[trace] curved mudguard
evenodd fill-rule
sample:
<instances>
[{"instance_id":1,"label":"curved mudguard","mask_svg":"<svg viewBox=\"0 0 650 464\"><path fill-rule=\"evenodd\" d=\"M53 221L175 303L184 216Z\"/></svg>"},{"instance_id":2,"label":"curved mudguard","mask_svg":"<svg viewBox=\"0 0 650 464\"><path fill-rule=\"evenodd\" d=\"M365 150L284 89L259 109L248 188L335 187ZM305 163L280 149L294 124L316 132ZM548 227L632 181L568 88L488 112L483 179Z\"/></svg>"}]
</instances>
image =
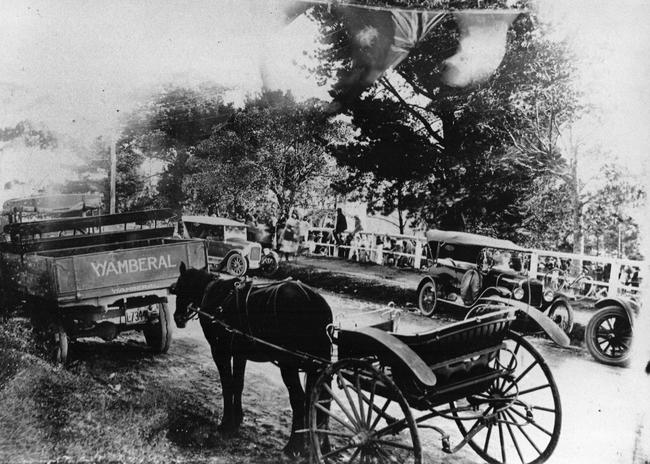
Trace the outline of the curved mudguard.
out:
<instances>
[{"instance_id":1,"label":"curved mudguard","mask_svg":"<svg viewBox=\"0 0 650 464\"><path fill-rule=\"evenodd\" d=\"M366 356L375 355L385 358L389 364L396 365L412 373L417 380L429 388L436 385L437 379L430 367L406 344L392 335L382 330L368 327L351 330L339 330L337 341L339 352L339 359L350 358L362 358Z\"/></svg>"},{"instance_id":2,"label":"curved mudguard","mask_svg":"<svg viewBox=\"0 0 650 464\"><path fill-rule=\"evenodd\" d=\"M431 276L427 276L423 278L418 285L416 293L418 296L424 284L428 282L433 282L435 285L435 279Z\"/></svg>"},{"instance_id":3,"label":"curved mudguard","mask_svg":"<svg viewBox=\"0 0 650 464\"><path fill-rule=\"evenodd\" d=\"M602 299L597 301L594 306L597 310L607 306L618 306L625 310L629 320L631 328L633 326L635 317L639 310L638 304L632 300L624 297L606 297Z\"/></svg>"},{"instance_id":4,"label":"curved mudguard","mask_svg":"<svg viewBox=\"0 0 650 464\"><path fill-rule=\"evenodd\" d=\"M483 297L480 302L499 305L505 309L510 308L522 312L539 324L542 329L546 332L549 337L559 345L567 348L570 344L570 339L550 318L536 308L529 305L523 302L497 296Z\"/></svg>"}]
</instances>

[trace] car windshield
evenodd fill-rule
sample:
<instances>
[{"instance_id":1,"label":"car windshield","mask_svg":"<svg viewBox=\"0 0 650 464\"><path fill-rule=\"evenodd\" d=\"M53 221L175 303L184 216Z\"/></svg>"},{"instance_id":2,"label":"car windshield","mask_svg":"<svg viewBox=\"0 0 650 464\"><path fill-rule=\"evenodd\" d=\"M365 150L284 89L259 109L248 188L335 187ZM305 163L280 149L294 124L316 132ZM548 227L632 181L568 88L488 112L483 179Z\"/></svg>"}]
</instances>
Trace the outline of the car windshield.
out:
<instances>
[{"instance_id":1,"label":"car windshield","mask_svg":"<svg viewBox=\"0 0 650 464\"><path fill-rule=\"evenodd\" d=\"M247 240L247 236L246 227L240 226L225 226L225 237L228 239L238 239Z\"/></svg>"},{"instance_id":2,"label":"car windshield","mask_svg":"<svg viewBox=\"0 0 650 464\"><path fill-rule=\"evenodd\" d=\"M529 254L510 250L486 248L484 251L484 258L488 266L495 270L499 270L507 272L522 272L527 263L529 263Z\"/></svg>"},{"instance_id":3,"label":"car windshield","mask_svg":"<svg viewBox=\"0 0 650 464\"><path fill-rule=\"evenodd\" d=\"M220 241L224 239L223 226L215 226L206 224L198 223L186 223L185 226L191 238L195 238L216 240Z\"/></svg>"},{"instance_id":4,"label":"car windshield","mask_svg":"<svg viewBox=\"0 0 650 464\"><path fill-rule=\"evenodd\" d=\"M482 248L483 247L470 245L450 244L441 243L438 253L438 258L440 259L449 258L458 261L462 261L476 264L477 258Z\"/></svg>"}]
</instances>

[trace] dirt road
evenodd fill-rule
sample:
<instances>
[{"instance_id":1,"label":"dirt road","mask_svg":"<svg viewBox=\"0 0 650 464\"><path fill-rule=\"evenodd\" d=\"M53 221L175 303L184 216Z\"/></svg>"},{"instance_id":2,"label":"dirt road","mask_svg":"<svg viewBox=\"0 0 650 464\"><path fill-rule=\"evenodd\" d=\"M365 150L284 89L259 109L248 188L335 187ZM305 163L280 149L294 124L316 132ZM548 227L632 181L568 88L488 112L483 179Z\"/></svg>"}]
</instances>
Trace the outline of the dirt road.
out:
<instances>
[{"instance_id":1,"label":"dirt road","mask_svg":"<svg viewBox=\"0 0 650 464\"><path fill-rule=\"evenodd\" d=\"M22 377L36 374L20 373L2 391L6 401L16 398L0 411L0 433L10 433L0 443L0 461L90 460L212 462L226 463L253 462L258 463L299 462L283 457L281 450L287 438L291 419L288 398L277 368L270 364L248 363L244 396L245 421L241 430L235 437L223 437L216 431L221 409L221 393L217 371L198 323L192 320L186 329L175 331L173 346L167 355L155 357L148 354L140 335L124 336L113 342L83 341L74 346L74 361L67 372L58 371L46 382ZM543 354L551 367L561 394L564 417L561 440L549 463L633 463L633 452L643 439L636 431L642 404L639 392L650 392L649 384L640 385L628 370L598 365L575 349L560 349L541 339L533 339L533 343ZM341 326L365 325L380 318L380 314L372 311L385 308L379 305L324 292ZM442 453L438 435L425 430L421 438L426 455L432 462L460 463L483 462L468 446L452 456ZM409 313L402 317L400 330L444 325L452 321L428 319ZM442 420L435 422L452 436L452 446L461 439L453 422ZM59 398L58 403L38 408L38 397ZM17 420L17 414L32 415L31 421ZM35 403L31 408L20 402L21 398Z\"/></svg>"}]
</instances>

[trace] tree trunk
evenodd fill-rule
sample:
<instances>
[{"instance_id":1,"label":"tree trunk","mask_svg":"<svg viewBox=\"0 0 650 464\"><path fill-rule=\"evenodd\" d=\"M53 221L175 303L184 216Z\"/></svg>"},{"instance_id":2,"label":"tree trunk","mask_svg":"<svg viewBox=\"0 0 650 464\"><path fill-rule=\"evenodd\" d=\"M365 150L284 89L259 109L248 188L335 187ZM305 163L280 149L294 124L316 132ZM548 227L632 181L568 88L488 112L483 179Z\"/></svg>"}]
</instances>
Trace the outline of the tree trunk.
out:
<instances>
[{"instance_id":1,"label":"tree trunk","mask_svg":"<svg viewBox=\"0 0 650 464\"><path fill-rule=\"evenodd\" d=\"M401 203L401 191L402 190L398 191L397 200L397 204L398 222L400 234L404 235L404 230L405 226L402 212Z\"/></svg>"},{"instance_id":2,"label":"tree trunk","mask_svg":"<svg viewBox=\"0 0 650 464\"><path fill-rule=\"evenodd\" d=\"M577 173L577 167L578 163L577 156L577 148L573 148L573 157L571 165L572 189L573 241L573 253L580 254L584 254L584 228L583 205L581 201L579 189L579 181Z\"/></svg>"}]
</instances>

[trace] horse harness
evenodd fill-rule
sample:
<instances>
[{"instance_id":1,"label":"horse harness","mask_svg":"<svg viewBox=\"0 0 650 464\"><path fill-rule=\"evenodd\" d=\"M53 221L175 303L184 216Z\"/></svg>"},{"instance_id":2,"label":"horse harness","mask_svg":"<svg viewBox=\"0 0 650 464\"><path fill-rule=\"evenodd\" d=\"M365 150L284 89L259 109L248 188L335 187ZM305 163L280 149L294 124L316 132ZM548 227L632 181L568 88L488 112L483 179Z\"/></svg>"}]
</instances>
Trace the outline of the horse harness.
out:
<instances>
[{"instance_id":1,"label":"horse harness","mask_svg":"<svg viewBox=\"0 0 650 464\"><path fill-rule=\"evenodd\" d=\"M252 341L264 345L277 351L282 352L309 362L314 363L321 367L328 362L327 360L298 350L293 351L269 342L253 335L250 325L248 322L248 299L252 290L273 287L272 295L274 300L273 305L276 323L278 321L276 300L279 287L292 280L291 276L281 281L263 285L255 286L249 281L242 281L236 282L221 304L216 309L216 313L212 314L205 311L204 305L206 297L211 289L220 280L216 279L209 282L204 292L203 300L198 308L191 303L188 306L187 310L193 313L187 320L200 316L206 317L211 323L220 325L224 330L232 335L230 342L232 346L236 334ZM248 331L245 332L229 325L221 320L218 316L224 314L224 306L234 298L235 300L235 307L241 321L241 314L244 313L246 317ZM241 305L242 297L242 293L246 293L243 307ZM302 284L298 280L297 284Z\"/></svg>"}]
</instances>

